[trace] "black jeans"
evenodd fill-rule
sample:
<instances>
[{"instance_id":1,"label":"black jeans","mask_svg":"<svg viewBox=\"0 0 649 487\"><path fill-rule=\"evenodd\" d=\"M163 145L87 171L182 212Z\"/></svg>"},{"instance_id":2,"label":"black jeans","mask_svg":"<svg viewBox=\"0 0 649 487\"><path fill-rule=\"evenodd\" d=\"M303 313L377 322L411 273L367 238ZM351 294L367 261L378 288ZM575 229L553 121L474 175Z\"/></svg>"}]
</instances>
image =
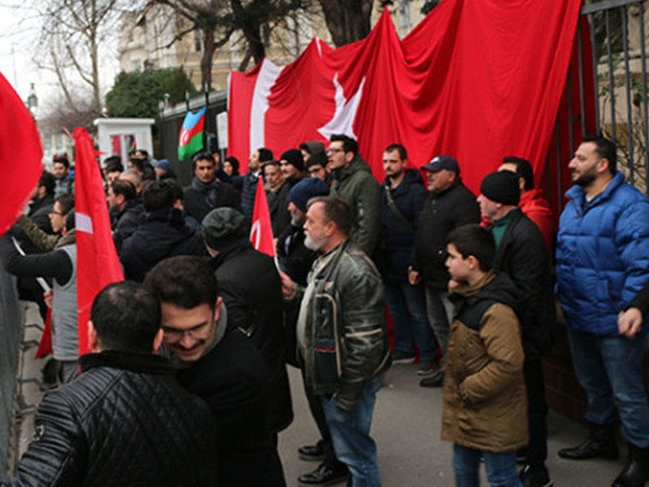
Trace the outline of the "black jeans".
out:
<instances>
[{"instance_id":1,"label":"black jeans","mask_svg":"<svg viewBox=\"0 0 649 487\"><path fill-rule=\"evenodd\" d=\"M537 360L526 360L524 364L524 375L527 389L528 407L529 441L527 453L526 463L531 465L538 466L544 465L547 455L547 405L545 401L544 378L541 359Z\"/></svg>"}]
</instances>

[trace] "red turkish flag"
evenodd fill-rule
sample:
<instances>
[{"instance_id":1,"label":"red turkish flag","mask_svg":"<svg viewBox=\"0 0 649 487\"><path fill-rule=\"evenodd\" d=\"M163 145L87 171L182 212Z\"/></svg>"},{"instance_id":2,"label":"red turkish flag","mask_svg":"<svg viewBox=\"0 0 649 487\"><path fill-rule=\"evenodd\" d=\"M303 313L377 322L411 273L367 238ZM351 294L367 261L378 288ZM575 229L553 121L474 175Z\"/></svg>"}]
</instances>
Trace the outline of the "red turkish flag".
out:
<instances>
[{"instance_id":1,"label":"red turkish flag","mask_svg":"<svg viewBox=\"0 0 649 487\"><path fill-rule=\"evenodd\" d=\"M253 215L253 219L251 227L250 239L255 249L274 257L275 253L270 215L262 177L258 178Z\"/></svg>"},{"instance_id":2,"label":"red turkish flag","mask_svg":"<svg viewBox=\"0 0 649 487\"><path fill-rule=\"evenodd\" d=\"M539 0L522 2L483 0L444 0L401 41L386 9L370 34L362 40L333 50L316 38L295 61L284 67L278 67L266 59L248 73L231 73L229 96L229 154L244 162L258 147L267 147L277 154L311 140L327 141L332 133L343 133L357 138L361 155L366 159L377 179L383 180L382 153L389 144L400 143L407 148L410 162L417 168L441 154L453 155L460 163L463 181L476 192L483 177L497 168L504 156L515 155L529 159L540 182L544 173L546 157L568 72L582 0Z\"/></svg>"},{"instance_id":3,"label":"red turkish flag","mask_svg":"<svg viewBox=\"0 0 649 487\"><path fill-rule=\"evenodd\" d=\"M111 234L110 222L102 180L92 140L84 128L77 127L74 132L75 150L75 201L77 257L77 289L79 344L80 355L88 352L87 323L89 319L92 302L97 294L107 285L124 279L122 270Z\"/></svg>"},{"instance_id":4,"label":"red turkish flag","mask_svg":"<svg viewBox=\"0 0 649 487\"><path fill-rule=\"evenodd\" d=\"M2 203L0 213L0 237L17 219L20 212L36 186L42 171L42 150L39 136L35 122L23 102L4 76L0 72L0 174L0 195L2 195Z\"/></svg>"}]
</instances>

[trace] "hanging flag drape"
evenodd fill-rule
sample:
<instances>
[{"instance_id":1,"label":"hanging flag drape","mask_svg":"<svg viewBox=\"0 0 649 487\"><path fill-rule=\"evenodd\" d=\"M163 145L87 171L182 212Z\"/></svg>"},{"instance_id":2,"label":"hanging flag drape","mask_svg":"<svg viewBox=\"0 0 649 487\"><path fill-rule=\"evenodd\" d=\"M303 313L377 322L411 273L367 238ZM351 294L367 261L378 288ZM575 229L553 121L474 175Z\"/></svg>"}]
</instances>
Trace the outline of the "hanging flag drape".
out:
<instances>
[{"instance_id":1,"label":"hanging flag drape","mask_svg":"<svg viewBox=\"0 0 649 487\"><path fill-rule=\"evenodd\" d=\"M42 150L39 136L36 125L30 113L23 102L4 76L0 72L0 174L0 194L2 198L2 203L0 211L0 237L18 219L19 213L31 195L36 186L42 172Z\"/></svg>"},{"instance_id":2,"label":"hanging flag drape","mask_svg":"<svg viewBox=\"0 0 649 487\"><path fill-rule=\"evenodd\" d=\"M179 134L178 153L178 159L182 161L191 158L197 152L204 149L204 122L206 111L206 107L204 107L197 113L188 112L185 117Z\"/></svg>"},{"instance_id":3,"label":"hanging flag drape","mask_svg":"<svg viewBox=\"0 0 649 487\"><path fill-rule=\"evenodd\" d=\"M270 215L263 179L259 177L257 185L250 236L250 239L255 249L274 257L275 253Z\"/></svg>"},{"instance_id":4,"label":"hanging flag drape","mask_svg":"<svg viewBox=\"0 0 649 487\"><path fill-rule=\"evenodd\" d=\"M516 155L531 160L536 174L543 174L546 153L566 80L582 0L495 1L491 0L443 0L404 40L399 40L387 8L367 38L334 50L316 38L294 62L281 68L266 59L248 73L231 73L229 94L228 154L238 158L245 172L249 154L263 145L277 154L311 140L326 141L333 132L358 137L360 151L379 180L383 180L382 153L389 144L400 143L407 148L410 160L417 168L441 153L458 158L465 183L476 192L484 175L496 169L504 156Z\"/></svg>"},{"instance_id":5,"label":"hanging flag drape","mask_svg":"<svg viewBox=\"0 0 649 487\"><path fill-rule=\"evenodd\" d=\"M74 132L75 152L75 202L77 257L77 289L79 344L80 355L88 352L87 323L89 319L92 302L99 291L107 285L124 279L122 270L111 234L110 222L102 180L92 140L89 135L83 128L77 127Z\"/></svg>"}]
</instances>

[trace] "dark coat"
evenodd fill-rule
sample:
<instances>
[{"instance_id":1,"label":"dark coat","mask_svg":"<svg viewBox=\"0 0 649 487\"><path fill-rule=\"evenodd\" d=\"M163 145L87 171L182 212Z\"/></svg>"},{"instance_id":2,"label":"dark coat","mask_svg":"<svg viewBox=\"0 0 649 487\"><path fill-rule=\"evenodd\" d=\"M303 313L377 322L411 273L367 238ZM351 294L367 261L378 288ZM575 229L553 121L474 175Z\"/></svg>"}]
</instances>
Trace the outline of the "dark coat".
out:
<instances>
[{"instance_id":1,"label":"dark coat","mask_svg":"<svg viewBox=\"0 0 649 487\"><path fill-rule=\"evenodd\" d=\"M118 486L176 486L181 485L196 486L215 485L217 472L216 433L214 421L206 404L181 388L173 376L174 371L167 359L151 354L137 354L109 351L81 356L80 360L83 372L77 379L47 393L40 404L35 420L35 438L24 455L14 477L5 484L10 486L39 485L72 487L85 485Z\"/></svg>"},{"instance_id":2,"label":"dark coat","mask_svg":"<svg viewBox=\"0 0 649 487\"><path fill-rule=\"evenodd\" d=\"M125 209L120 213L114 216L113 221L113 239L117 250L119 251L124 240L130 236L137 228L140 222L140 216L143 212L142 202L134 200L127 202Z\"/></svg>"},{"instance_id":3,"label":"dark coat","mask_svg":"<svg viewBox=\"0 0 649 487\"><path fill-rule=\"evenodd\" d=\"M556 320L556 309L549 263L544 239L538 227L518 209L514 209L515 214L507 227L496 252L493 264L495 270L505 272L521 292L518 314L521 325L523 344L527 360L538 359L552 347L552 333Z\"/></svg>"},{"instance_id":4,"label":"dark coat","mask_svg":"<svg viewBox=\"0 0 649 487\"><path fill-rule=\"evenodd\" d=\"M239 328L247 335L260 353L266 364L271 391L270 416L272 431L277 432L287 427L293 419L293 415L289 384L285 363L285 338L282 320L282 303L281 282L272 258L254 249L248 240L242 239L236 241L229 247L221 250L213 260L215 271L222 297L228 310L228 329Z\"/></svg>"},{"instance_id":5,"label":"dark coat","mask_svg":"<svg viewBox=\"0 0 649 487\"><path fill-rule=\"evenodd\" d=\"M184 208L187 214L195 218L198 222L202 222L203 218L213 209L221 207L230 207L240 209L239 197L231 184L215 181L207 185L200 183L195 177L191 186L185 188L184 193L183 202Z\"/></svg>"},{"instance_id":6,"label":"dark coat","mask_svg":"<svg viewBox=\"0 0 649 487\"><path fill-rule=\"evenodd\" d=\"M260 177L249 172L242 176L241 206L243 213L249 223L251 223L253 215L257 184ZM262 185L263 183L263 177L262 179Z\"/></svg>"},{"instance_id":7,"label":"dark coat","mask_svg":"<svg viewBox=\"0 0 649 487\"><path fill-rule=\"evenodd\" d=\"M385 263L380 268L387 283L408 283L408 267L413 248L418 223L420 214L426 204L428 193L424 186L419 170L408 169L401 183L394 190L390 186L391 182L389 176L381 185L381 222L383 227L381 245L385 258ZM386 192L386 188L390 193L395 205L411 225L410 227L391 209Z\"/></svg>"},{"instance_id":8,"label":"dark coat","mask_svg":"<svg viewBox=\"0 0 649 487\"><path fill-rule=\"evenodd\" d=\"M226 334L212 350L188 367L178 370L178 380L188 391L201 397L208 405L217 423L218 437L217 446L220 463L219 486L237 487L282 485L272 467L273 448L268 414L269 392L265 363L255 348L237 329Z\"/></svg>"},{"instance_id":9,"label":"dark coat","mask_svg":"<svg viewBox=\"0 0 649 487\"><path fill-rule=\"evenodd\" d=\"M290 225L291 217L290 213L288 210L289 198L289 194L292 186L286 181L277 192L267 191L267 198L272 228L273 237L277 237Z\"/></svg>"},{"instance_id":10,"label":"dark coat","mask_svg":"<svg viewBox=\"0 0 649 487\"><path fill-rule=\"evenodd\" d=\"M124 269L124 278L142 282L147 272L159 262L168 257L183 255L207 256L207 252L200 233L189 229L185 224L181 212L176 209L169 208L143 214L142 223L134 233L124 241L119 252L120 260Z\"/></svg>"},{"instance_id":11,"label":"dark coat","mask_svg":"<svg viewBox=\"0 0 649 487\"><path fill-rule=\"evenodd\" d=\"M438 290L446 290L450 278L445 265L446 255L445 240L451 230L462 225L470 223L480 223L480 210L475 196L459 179L458 182L445 191L435 194L431 194L421 214L415 244L414 258L412 260L412 267L421 273L422 280L425 285Z\"/></svg>"}]
</instances>

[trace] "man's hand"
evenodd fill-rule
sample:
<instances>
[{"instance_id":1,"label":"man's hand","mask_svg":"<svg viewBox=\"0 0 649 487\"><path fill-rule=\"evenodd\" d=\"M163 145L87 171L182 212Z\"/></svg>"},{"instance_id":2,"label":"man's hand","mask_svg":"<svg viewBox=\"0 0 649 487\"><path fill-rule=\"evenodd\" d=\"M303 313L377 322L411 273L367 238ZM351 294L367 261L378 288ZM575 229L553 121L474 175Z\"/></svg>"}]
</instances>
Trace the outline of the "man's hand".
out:
<instances>
[{"instance_id":1,"label":"man's hand","mask_svg":"<svg viewBox=\"0 0 649 487\"><path fill-rule=\"evenodd\" d=\"M641 330L643 318L642 313L638 308L631 308L618 314L618 327L620 334L628 338L632 338Z\"/></svg>"},{"instance_id":2,"label":"man's hand","mask_svg":"<svg viewBox=\"0 0 649 487\"><path fill-rule=\"evenodd\" d=\"M279 273L281 281L282 287L282 293L284 297L289 299L294 297L296 292L295 288L295 284L289 276L285 273L280 270Z\"/></svg>"},{"instance_id":3,"label":"man's hand","mask_svg":"<svg viewBox=\"0 0 649 487\"><path fill-rule=\"evenodd\" d=\"M457 281L451 278L448 283L448 293L451 294L453 293L455 289L460 283Z\"/></svg>"},{"instance_id":4,"label":"man's hand","mask_svg":"<svg viewBox=\"0 0 649 487\"><path fill-rule=\"evenodd\" d=\"M43 293L43 295L44 301L47 307L51 309L53 304L53 292L54 291L50 290L48 291Z\"/></svg>"},{"instance_id":5,"label":"man's hand","mask_svg":"<svg viewBox=\"0 0 649 487\"><path fill-rule=\"evenodd\" d=\"M412 267L408 267L408 279L410 284L412 285L416 285L420 283L421 279L420 273L419 272L412 269Z\"/></svg>"}]
</instances>

